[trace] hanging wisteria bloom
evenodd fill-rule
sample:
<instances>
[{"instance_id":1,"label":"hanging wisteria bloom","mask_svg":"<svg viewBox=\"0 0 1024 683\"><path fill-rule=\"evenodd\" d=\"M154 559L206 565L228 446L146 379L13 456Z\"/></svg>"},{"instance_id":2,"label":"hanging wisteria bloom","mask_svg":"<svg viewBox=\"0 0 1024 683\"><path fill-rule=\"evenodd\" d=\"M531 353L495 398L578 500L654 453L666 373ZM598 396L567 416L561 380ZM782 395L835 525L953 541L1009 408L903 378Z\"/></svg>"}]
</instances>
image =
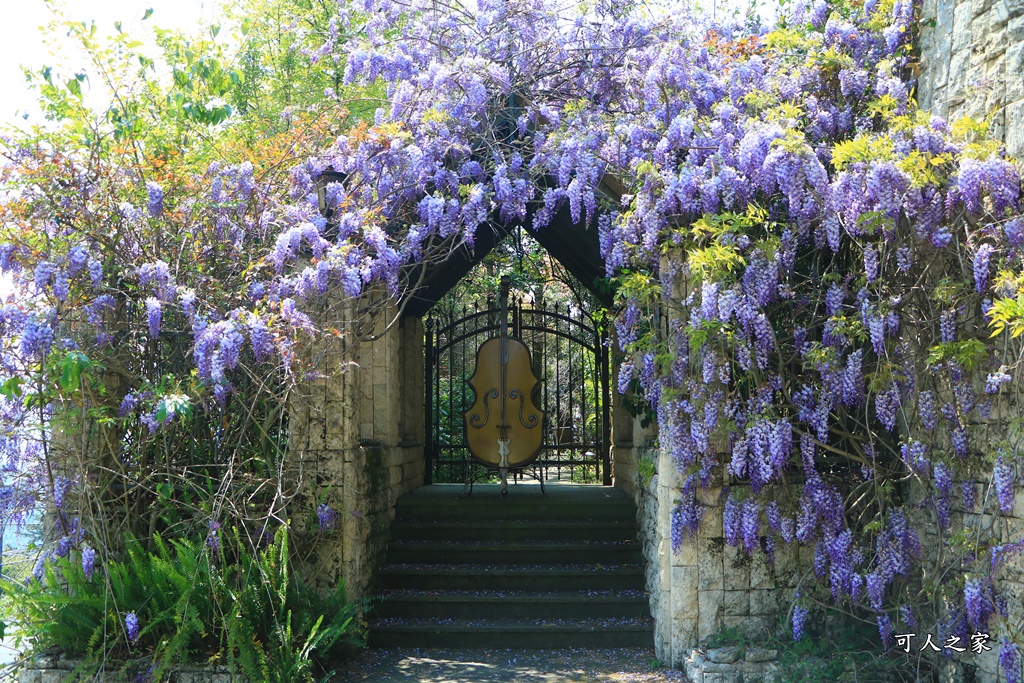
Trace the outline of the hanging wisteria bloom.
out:
<instances>
[{"instance_id":1,"label":"hanging wisteria bloom","mask_svg":"<svg viewBox=\"0 0 1024 683\"><path fill-rule=\"evenodd\" d=\"M163 190L159 184L153 181L147 181L146 187L148 198L148 209L151 216L156 217L160 215L163 211L164 195Z\"/></svg>"},{"instance_id":2,"label":"hanging wisteria bloom","mask_svg":"<svg viewBox=\"0 0 1024 683\"><path fill-rule=\"evenodd\" d=\"M800 605L796 605L793 609L792 622L792 628L793 638L796 642L802 640L806 621L809 611Z\"/></svg>"},{"instance_id":3,"label":"hanging wisteria bloom","mask_svg":"<svg viewBox=\"0 0 1024 683\"><path fill-rule=\"evenodd\" d=\"M221 550L221 541L220 534L221 524L211 519L208 524L208 530L206 542L212 554L216 556L220 554Z\"/></svg>"},{"instance_id":4,"label":"hanging wisteria bloom","mask_svg":"<svg viewBox=\"0 0 1024 683\"><path fill-rule=\"evenodd\" d=\"M135 612L133 611L127 614L125 618L125 625L129 643L133 644L138 640L140 633L140 625L139 620Z\"/></svg>"},{"instance_id":5,"label":"hanging wisteria bloom","mask_svg":"<svg viewBox=\"0 0 1024 683\"><path fill-rule=\"evenodd\" d=\"M332 509L328 504L320 504L317 509L318 525L319 532L324 532L334 527L338 520L339 516L337 512Z\"/></svg>"},{"instance_id":6,"label":"hanging wisteria bloom","mask_svg":"<svg viewBox=\"0 0 1024 683\"><path fill-rule=\"evenodd\" d=\"M155 339L159 336L162 318L162 309L160 301L152 296L146 299L147 320L150 337Z\"/></svg>"},{"instance_id":7,"label":"hanging wisteria bloom","mask_svg":"<svg viewBox=\"0 0 1024 683\"><path fill-rule=\"evenodd\" d=\"M82 568L86 578L90 580L94 571L97 553L92 547L86 544L82 549Z\"/></svg>"},{"instance_id":8,"label":"hanging wisteria bloom","mask_svg":"<svg viewBox=\"0 0 1024 683\"><path fill-rule=\"evenodd\" d=\"M1016 475L1013 461L1004 454L1000 454L996 461L993 471L993 482L1000 508L1004 512L1009 513L1013 509Z\"/></svg>"}]
</instances>

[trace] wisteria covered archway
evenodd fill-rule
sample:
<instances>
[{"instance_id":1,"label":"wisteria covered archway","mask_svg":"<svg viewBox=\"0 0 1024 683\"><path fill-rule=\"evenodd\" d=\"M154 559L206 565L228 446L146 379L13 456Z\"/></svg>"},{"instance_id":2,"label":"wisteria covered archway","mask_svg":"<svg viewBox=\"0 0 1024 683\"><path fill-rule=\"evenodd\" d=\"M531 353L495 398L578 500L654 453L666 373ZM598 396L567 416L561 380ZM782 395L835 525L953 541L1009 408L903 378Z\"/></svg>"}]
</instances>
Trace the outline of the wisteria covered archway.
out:
<instances>
[{"instance_id":1,"label":"wisteria covered archway","mask_svg":"<svg viewBox=\"0 0 1024 683\"><path fill-rule=\"evenodd\" d=\"M1019 397L1021 250L1024 237L1018 169L976 120L947 122L917 110L913 97L915 6L904 0L795 3L773 28L754 20L714 26L684 12L654 18L645 7L603 3L582 10L519 0L466 6L434 2L373 2L340 8L327 40L309 59L345 61L346 80L386 92L374 122L354 126L315 150L276 186L255 181L252 167L212 168L181 191L126 174L119 182L139 197L106 209L128 237L114 243L71 229L54 208L26 219L46 223L48 240L14 239L3 246L3 270L16 272L34 303L4 313L8 375L47 373L70 328L95 360L112 348L102 322L125 306L117 353L130 355L164 338L169 317L188 339L189 386L138 373L117 386L121 425L155 436L179 417L175 395L225 411L246 391L245 368L273 368L294 379L297 346L321 333L310 313L327 296L364 297L379 286L400 300L419 285L415 274L473 243L492 225L524 222L541 236L559 212L597 234L607 277L615 280L619 298L620 389L640 391L657 414L660 441L683 481L672 516L673 544L678 550L701 523L700 491L717 475L744 484L725 496L724 533L728 544L770 556L780 542L814 548L814 565L792 615L793 636L800 638L809 608L825 601L877 624L882 642L928 618L940 634L998 633L1006 676L1015 675L1019 621L1000 585L1001 565L1024 546L1007 528L1020 482ZM210 274L173 265L155 234L170 205L193 214L200 238L188 247L202 258L241 258L209 296ZM952 510L988 509L995 512L986 528L954 529ZM40 149L11 152L22 164L71 164ZM921 547L922 528L935 526L951 550L937 553ZM50 492L59 486L38 468L29 480ZM337 174L318 198L317 182L327 170ZM675 321L663 335L654 312ZM82 541L73 527L61 552ZM87 212L69 193L67 212ZM797 497L776 495L799 480ZM8 403L11 420L21 420L18 404Z\"/></svg>"}]
</instances>

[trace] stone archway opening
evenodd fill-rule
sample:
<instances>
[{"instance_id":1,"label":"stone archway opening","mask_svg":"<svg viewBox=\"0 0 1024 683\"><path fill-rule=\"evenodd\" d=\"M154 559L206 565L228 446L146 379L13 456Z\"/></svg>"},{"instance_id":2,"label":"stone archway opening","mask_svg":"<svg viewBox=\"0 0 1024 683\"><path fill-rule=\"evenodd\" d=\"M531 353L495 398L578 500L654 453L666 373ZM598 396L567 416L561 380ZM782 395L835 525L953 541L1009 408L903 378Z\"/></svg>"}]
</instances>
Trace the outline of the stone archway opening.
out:
<instances>
[{"instance_id":1,"label":"stone archway opening","mask_svg":"<svg viewBox=\"0 0 1024 683\"><path fill-rule=\"evenodd\" d=\"M535 300L517 302L512 319L514 331L550 360L548 398L551 415L541 476L548 482L587 482L595 502L573 496L522 501L501 511L512 516L497 526L515 530L510 537L492 535L494 530L453 527L455 536L448 540L420 537L416 517L429 514L416 506L421 499L456 498L463 490L461 482L441 491L443 467L433 438L438 422L427 397L435 351L451 350L452 330L439 337L434 308L501 243L522 232L569 275L596 308L611 309L614 302L606 285L597 228L572 222L567 208L547 227L535 233L518 224L492 223L478 232L473 248L458 245L444 262L422 265L409 279L419 284L378 316L371 338L347 349L327 339L315 352L325 372L302 386L291 410L291 447L302 451L317 495L340 511L333 547L313 558L313 576L342 578L352 597L366 596L387 585L404 550L391 542L404 539L425 546L438 541L443 556L452 540L490 542L491 559L509 556L515 576L532 556L541 565L556 557L580 557L573 565L594 564L601 578L590 590L613 592L636 645L650 645L655 638L645 586L651 579L637 535L638 455L646 436L614 389L616 343L609 316L598 321L581 315L580 306L552 310ZM578 595L595 570L575 567L575 573L551 584L545 608L558 618L596 619L592 596ZM357 302L341 301L324 311L324 321L351 319ZM474 337L486 336L488 313L481 306L478 326L461 341L465 350L475 351ZM448 387L463 384L473 362L465 353L460 368L449 368ZM477 489L473 504L489 505L490 491ZM572 626L580 633L594 632L595 621ZM452 405L447 412L461 418L464 407ZM552 578L538 575L537 591ZM428 534L447 527L439 520ZM462 424L449 420L449 432Z\"/></svg>"},{"instance_id":2,"label":"stone archway opening","mask_svg":"<svg viewBox=\"0 0 1024 683\"><path fill-rule=\"evenodd\" d=\"M612 408L609 385L611 355L607 335L607 310L570 275L562 272L544 282L526 283L513 291L504 320L509 337L524 343L534 376L539 380L529 399L545 416L540 425L540 452L530 465L513 471L514 478L545 482L567 482L611 485L613 481L610 453ZM471 483L495 478L494 471L478 464L468 451L464 416L479 398L469 379L478 365L477 352L486 341L498 337L502 326L501 305L490 296L467 303L450 295L426 317L424 400L425 483ZM489 279L481 264L473 274Z\"/></svg>"}]
</instances>

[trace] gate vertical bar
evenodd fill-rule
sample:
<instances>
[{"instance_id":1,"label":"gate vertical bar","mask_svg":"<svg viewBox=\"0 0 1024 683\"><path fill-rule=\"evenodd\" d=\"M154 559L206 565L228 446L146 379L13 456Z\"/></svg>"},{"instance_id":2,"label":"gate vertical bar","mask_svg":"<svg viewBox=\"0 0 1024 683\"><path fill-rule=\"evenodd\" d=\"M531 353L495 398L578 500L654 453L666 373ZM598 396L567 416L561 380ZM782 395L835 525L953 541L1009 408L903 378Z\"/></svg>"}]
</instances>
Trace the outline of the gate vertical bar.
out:
<instances>
[{"instance_id":1,"label":"gate vertical bar","mask_svg":"<svg viewBox=\"0 0 1024 683\"><path fill-rule=\"evenodd\" d=\"M609 383L611 350L608 345L607 319L597 339L601 365L601 377L602 443L603 484L609 487L612 483L611 460L611 412Z\"/></svg>"},{"instance_id":2,"label":"gate vertical bar","mask_svg":"<svg viewBox=\"0 0 1024 683\"><path fill-rule=\"evenodd\" d=\"M434 377L433 366L434 360L433 345L434 339L433 320L428 318L426 327L424 361L425 375L424 434L424 453L425 467L424 482L426 486L433 483L434 438L433 429L434 424L433 405Z\"/></svg>"},{"instance_id":3,"label":"gate vertical bar","mask_svg":"<svg viewBox=\"0 0 1024 683\"><path fill-rule=\"evenodd\" d=\"M434 423L433 431L435 442L435 468L438 475L440 475L442 468L442 461L441 454L444 452L440 446L441 432L441 423L440 419L441 409L441 396L440 392L441 376L441 360L442 356L440 352L441 334L441 328L439 325L435 330L433 354L435 358L434 380L433 425Z\"/></svg>"}]
</instances>

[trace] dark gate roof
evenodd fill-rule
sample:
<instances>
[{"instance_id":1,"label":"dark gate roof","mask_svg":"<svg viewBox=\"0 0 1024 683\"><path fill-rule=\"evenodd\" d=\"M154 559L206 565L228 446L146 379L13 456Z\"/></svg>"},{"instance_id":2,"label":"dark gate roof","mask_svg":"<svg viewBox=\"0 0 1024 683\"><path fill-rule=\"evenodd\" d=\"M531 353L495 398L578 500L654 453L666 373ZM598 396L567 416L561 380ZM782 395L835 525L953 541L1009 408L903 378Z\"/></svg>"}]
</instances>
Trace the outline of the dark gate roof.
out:
<instances>
[{"instance_id":1,"label":"dark gate roof","mask_svg":"<svg viewBox=\"0 0 1024 683\"><path fill-rule=\"evenodd\" d=\"M551 256L557 260L593 294L605 305L612 305L609 296L595 287L595 280L605 276L605 266L600 254L597 226L572 222L568 207L558 212L548 225L536 231L529 228L529 218L523 222L523 227ZM404 315L421 317L465 276L493 249L517 228L515 223L490 223L478 229L473 249L461 244L444 262L425 265L426 273L417 268L411 278L416 281L422 275L419 286L406 297Z\"/></svg>"},{"instance_id":2,"label":"dark gate roof","mask_svg":"<svg viewBox=\"0 0 1024 683\"><path fill-rule=\"evenodd\" d=\"M589 224L573 221L568 206L564 206L555 215L549 224L538 230L530 229L532 214L522 222L524 228L550 255L558 261L605 306L612 306L611 294L596 288L596 280L606 276L604 260L601 256L596 221ZM412 280L422 278L418 287L406 297L404 314L421 317L450 290L501 241L515 230L517 224L492 221L477 231L474 248L461 245L443 262L425 265L426 271L416 270ZM620 198L623 189L616 179L606 175L600 186L600 193L607 198Z\"/></svg>"},{"instance_id":3,"label":"dark gate roof","mask_svg":"<svg viewBox=\"0 0 1024 683\"><path fill-rule=\"evenodd\" d=\"M538 230L531 229L533 210L529 211L522 223L525 230L554 258L558 261L605 306L612 306L612 298L608 291L596 288L597 281L606 274L604 261L600 254L599 238L596 223L573 222L569 206L563 206L546 226ZM493 249L516 229L518 223L492 220L476 232L474 246L460 245L443 261L415 266L409 279L416 284L405 297L403 315L422 317ZM344 182L345 174L327 169L318 180L318 193L321 210L330 222L332 213L326 206L325 188L329 182ZM602 198L617 201L625 189L617 179L606 174L599 185L598 193Z\"/></svg>"}]
</instances>

